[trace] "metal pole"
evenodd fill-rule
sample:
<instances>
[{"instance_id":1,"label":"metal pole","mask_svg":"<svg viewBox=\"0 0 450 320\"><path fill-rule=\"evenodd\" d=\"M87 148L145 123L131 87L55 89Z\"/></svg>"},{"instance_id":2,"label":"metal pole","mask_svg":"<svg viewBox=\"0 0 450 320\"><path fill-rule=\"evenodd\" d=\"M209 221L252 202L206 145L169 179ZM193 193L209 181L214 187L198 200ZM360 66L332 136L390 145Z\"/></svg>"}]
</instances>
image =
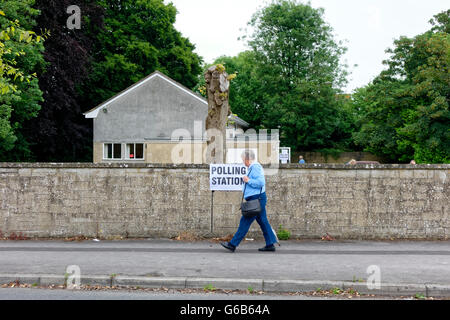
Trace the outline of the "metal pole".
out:
<instances>
[{"instance_id":1,"label":"metal pole","mask_svg":"<svg viewBox=\"0 0 450 320\"><path fill-rule=\"evenodd\" d=\"M212 191L211 202L211 233L213 233L213 225L214 219L213 221L214 217L214 191Z\"/></svg>"}]
</instances>

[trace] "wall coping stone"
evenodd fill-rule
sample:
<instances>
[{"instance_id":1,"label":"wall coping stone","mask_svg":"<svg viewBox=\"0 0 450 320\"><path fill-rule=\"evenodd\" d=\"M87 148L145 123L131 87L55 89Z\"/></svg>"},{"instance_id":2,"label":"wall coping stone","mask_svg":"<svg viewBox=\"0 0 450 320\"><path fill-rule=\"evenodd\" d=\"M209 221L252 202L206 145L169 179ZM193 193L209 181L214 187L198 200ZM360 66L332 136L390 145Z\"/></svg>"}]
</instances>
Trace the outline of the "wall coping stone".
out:
<instances>
[{"instance_id":1,"label":"wall coping stone","mask_svg":"<svg viewBox=\"0 0 450 320\"><path fill-rule=\"evenodd\" d=\"M179 165L171 164L157 164L135 163L120 163L116 162L112 163L42 163L20 162L0 162L0 168L25 169L41 168L60 169L78 168L83 169L99 169L103 168L110 169L124 169L128 168L155 169L209 169L209 165L205 164L183 164ZM450 170L450 164L420 164L416 165L404 164L359 164L355 165L337 164L281 164L278 169L317 169L340 170L396 170L400 169L417 170ZM264 165L265 168L270 168L270 165Z\"/></svg>"}]
</instances>

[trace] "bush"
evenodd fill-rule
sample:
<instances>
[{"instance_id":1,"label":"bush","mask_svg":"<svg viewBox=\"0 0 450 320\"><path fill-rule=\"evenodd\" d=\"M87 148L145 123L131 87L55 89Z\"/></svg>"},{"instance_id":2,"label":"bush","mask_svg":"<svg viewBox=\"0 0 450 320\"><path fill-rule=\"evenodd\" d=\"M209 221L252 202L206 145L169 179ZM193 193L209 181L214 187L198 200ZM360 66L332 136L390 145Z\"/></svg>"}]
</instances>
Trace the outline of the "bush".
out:
<instances>
[{"instance_id":1,"label":"bush","mask_svg":"<svg viewBox=\"0 0 450 320\"><path fill-rule=\"evenodd\" d=\"M279 240L288 240L290 238L291 234L290 232L282 227L282 225L280 225L277 234Z\"/></svg>"}]
</instances>

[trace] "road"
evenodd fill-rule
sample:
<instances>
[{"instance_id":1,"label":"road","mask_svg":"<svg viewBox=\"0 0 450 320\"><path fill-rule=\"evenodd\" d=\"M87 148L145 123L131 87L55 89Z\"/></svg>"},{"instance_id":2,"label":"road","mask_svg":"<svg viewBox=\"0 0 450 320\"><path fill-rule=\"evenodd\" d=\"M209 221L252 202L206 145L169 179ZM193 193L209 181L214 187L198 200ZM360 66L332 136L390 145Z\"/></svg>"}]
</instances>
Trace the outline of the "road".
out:
<instances>
[{"instance_id":1,"label":"road","mask_svg":"<svg viewBox=\"0 0 450 320\"><path fill-rule=\"evenodd\" d=\"M260 253L256 249L264 245L260 242L246 242L234 253L229 253L218 244L208 241L188 243L169 240L143 240L137 241L66 242L58 241L0 241L0 274L64 274L68 265L78 265L81 269L81 273L87 275L108 275L112 274L140 276L167 277L239 278L284 280L288 279L309 280L351 281L357 279L368 279L367 268L373 264L380 268L382 281L394 283L415 283L419 284L432 283L450 285L450 241L430 242L407 241L397 242L381 242L353 241L333 242L311 241L291 241L283 243L276 253Z\"/></svg>"}]
</instances>

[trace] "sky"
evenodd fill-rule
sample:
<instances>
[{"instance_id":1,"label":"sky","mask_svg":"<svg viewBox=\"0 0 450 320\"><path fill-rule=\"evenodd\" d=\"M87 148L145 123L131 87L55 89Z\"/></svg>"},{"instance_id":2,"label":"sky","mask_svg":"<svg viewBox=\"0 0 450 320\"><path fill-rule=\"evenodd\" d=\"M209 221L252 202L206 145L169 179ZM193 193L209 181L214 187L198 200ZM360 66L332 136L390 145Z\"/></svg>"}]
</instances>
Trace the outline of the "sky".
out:
<instances>
[{"instance_id":1,"label":"sky","mask_svg":"<svg viewBox=\"0 0 450 320\"><path fill-rule=\"evenodd\" d=\"M450 2L445 0L310 0L311 4L315 9L320 7L325 9L324 19L334 30L335 39L343 41L348 50L341 62L348 64L351 73L348 78L349 82L344 91L350 93L356 88L364 86L368 83L384 69L382 61L389 57L385 52L386 49L393 46L393 41L401 36L413 37L430 29L429 20L436 14L450 8ZM244 34L248 22L258 9L266 4L269 0L165 0L166 3L172 2L178 11L175 27L196 46L196 52L203 57L206 63L211 63L218 57L223 55L234 56L247 49L245 42L237 39Z\"/></svg>"}]
</instances>

